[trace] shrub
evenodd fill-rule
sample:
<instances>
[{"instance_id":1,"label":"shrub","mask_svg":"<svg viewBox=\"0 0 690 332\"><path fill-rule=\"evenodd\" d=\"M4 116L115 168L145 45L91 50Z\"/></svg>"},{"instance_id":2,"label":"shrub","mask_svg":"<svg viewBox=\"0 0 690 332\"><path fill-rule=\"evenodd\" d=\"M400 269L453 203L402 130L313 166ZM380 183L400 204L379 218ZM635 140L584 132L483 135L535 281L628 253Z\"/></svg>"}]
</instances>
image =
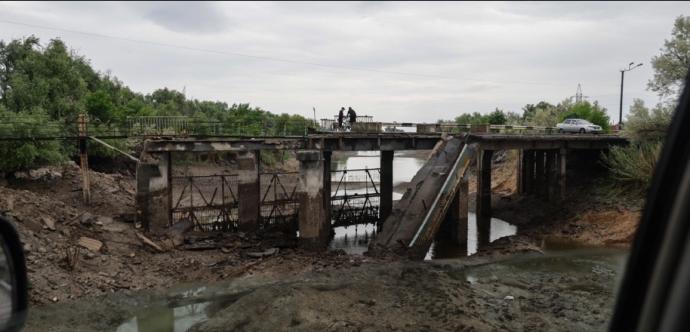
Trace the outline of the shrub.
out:
<instances>
[{"instance_id":1,"label":"shrub","mask_svg":"<svg viewBox=\"0 0 690 332\"><path fill-rule=\"evenodd\" d=\"M605 165L609 170L613 180L621 184L643 191L648 187L663 144L659 141L644 142L633 144L626 146L617 146L610 149L608 154L603 154L602 159Z\"/></svg>"},{"instance_id":2,"label":"shrub","mask_svg":"<svg viewBox=\"0 0 690 332\"><path fill-rule=\"evenodd\" d=\"M68 159L68 155L62 144L55 140L8 140L0 142L0 172L12 172L17 170L64 162ZM29 112L16 113L7 111L0 105L0 137L19 137L42 136L49 134L62 133L62 124L48 119L47 114L39 109Z\"/></svg>"}]
</instances>

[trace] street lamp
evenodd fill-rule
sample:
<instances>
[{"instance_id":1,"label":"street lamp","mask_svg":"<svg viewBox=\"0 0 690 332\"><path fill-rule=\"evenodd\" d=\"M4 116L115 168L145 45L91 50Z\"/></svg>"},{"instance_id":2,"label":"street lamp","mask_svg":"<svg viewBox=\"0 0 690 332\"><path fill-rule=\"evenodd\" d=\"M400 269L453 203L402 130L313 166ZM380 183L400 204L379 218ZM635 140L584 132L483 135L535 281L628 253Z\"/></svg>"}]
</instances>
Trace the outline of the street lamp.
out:
<instances>
[{"instance_id":1,"label":"street lamp","mask_svg":"<svg viewBox=\"0 0 690 332\"><path fill-rule=\"evenodd\" d=\"M634 62L630 62L627 69L624 69L620 70L621 74L621 87L620 98L619 119L619 130L622 129L622 123L623 103L623 95L624 77L624 73L632 70L643 65L642 63L637 63L639 64L635 65Z\"/></svg>"}]
</instances>

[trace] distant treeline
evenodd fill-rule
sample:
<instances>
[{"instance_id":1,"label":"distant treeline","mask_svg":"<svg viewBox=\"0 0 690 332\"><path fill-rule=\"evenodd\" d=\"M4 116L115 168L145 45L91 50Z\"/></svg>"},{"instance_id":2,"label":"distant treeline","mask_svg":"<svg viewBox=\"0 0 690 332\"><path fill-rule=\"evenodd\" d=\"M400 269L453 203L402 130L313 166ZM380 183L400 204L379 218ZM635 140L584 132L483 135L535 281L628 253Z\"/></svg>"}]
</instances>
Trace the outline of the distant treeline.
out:
<instances>
[{"instance_id":1,"label":"distant treeline","mask_svg":"<svg viewBox=\"0 0 690 332\"><path fill-rule=\"evenodd\" d=\"M0 130L12 132L25 136L33 131L43 130L47 127L63 126L66 131L77 129L75 125L78 113L86 113L96 123L113 129L124 128L128 117L145 116L188 116L199 122L218 122L222 127L231 128L242 126L242 133L250 135L269 134L302 135L307 126L314 126L313 121L298 115L274 114L248 104L228 104L223 102L189 99L181 92L166 88L159 89L149 94L135 92L109 73L98 72L90 65L89 60L71 50L59 39L50 40L47 44L42 44L36 36L4 42L0 40L0 118L4 124ZM67 160L75 153L74 142L23 141L0 143L0 171L8 171ZM95 149L94 153L109 154L105 150ZM122 146L123 142L114 142Z\"/></svg>"},{"instance_id":2,"label":"distant treeline","mask_svg":"<svg viewBox=\"0 0 690 332\"><path fill-rule=\"evenodd\" d=\"M610 126L610 119L606 112L606 109L600 106L597 101L591 103L587 101L573 102L571 97L555 105L542 101L536 104L527 104L522 109L522 113L514 112L506 112L497 108L493 112L486 114L482 114L478 112L466 113L456 117L455 122L459 124L483 124L506 125L525 125L553 127L558 123L568 118L578 118L587 120L602 127L603 131L608 131Z\"/></svg>"}]
</instances>

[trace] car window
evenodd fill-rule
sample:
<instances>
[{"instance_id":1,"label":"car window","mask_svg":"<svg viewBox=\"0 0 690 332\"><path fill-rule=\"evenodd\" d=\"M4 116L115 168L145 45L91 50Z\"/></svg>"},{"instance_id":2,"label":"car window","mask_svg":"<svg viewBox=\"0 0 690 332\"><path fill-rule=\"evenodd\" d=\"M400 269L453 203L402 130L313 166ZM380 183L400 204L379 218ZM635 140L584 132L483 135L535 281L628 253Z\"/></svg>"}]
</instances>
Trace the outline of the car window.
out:
<instances>
[{"instance_id":1,"label":"car window","mask_svg":"<svg viewBox=\"0 0 690 332\"><path fill-rule=\"evenodd\" d=\"M269 6L226 3L115 5L95 2L85 9L56 4L0 5L14 23L0 19L0 212L13 216L27 253L32 306L28 331L69 330L151 330L158 314L170 330L184 331L169 321L195 326L192 330L440 330L603 330L612 309L616 277L634 233L670 112L672 100L657 105L650 88L675 91L663 85L687 72L656 73L657 67L687 68L667 61L690 58L690 51L682 47L651 59L664 45L686 45L690 37L690 18L656 17L643 27L655 33L635 34L636 50L621 58L609 51L625 44L626 32L639 28L639 21L621 11L614 26L598 25L600 33L563 44L563 35L586 35L592 17L556 15L564 8L544 9L542 4L382 3L377 5L290 3ZM602 42L609 48L574 61L558 55ZM664 13L690 13L690 3L661 4ZM606 10L610 5L586 2L586 15ZM426 50L400 58L400 50L416 48L422 39ZM462 45L473 54L466 57L447 45ZM517 16L522 29L511 29L513 22L501 18ZM49 9L56 19L29 15ZM0 310L3 303L3 272L0 267ZM548 50L523 45L538 42L551 46ZM627 4L636 13L651 5ZM256 24L232 25L244 16ZM637 70L627 61L644 62L643 70ZM186 63L170 75L171 63ZM471 31L471 36L444 31Z\"/></svg>"}]
</instances>

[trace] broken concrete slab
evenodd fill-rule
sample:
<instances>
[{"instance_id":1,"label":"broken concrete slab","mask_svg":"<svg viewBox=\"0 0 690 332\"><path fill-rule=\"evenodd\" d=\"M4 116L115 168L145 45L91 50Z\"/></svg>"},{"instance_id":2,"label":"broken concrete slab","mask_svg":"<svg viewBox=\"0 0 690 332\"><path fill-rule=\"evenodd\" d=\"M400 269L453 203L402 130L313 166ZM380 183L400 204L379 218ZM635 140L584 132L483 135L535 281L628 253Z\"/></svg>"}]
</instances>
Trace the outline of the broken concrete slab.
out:
<instances>
[{"instance_id":1,"label":"broken concrete slab","mask_svg":"<svg viewBox=\"0 0 690 332\"><path fill-rule=\"evenodd\" d=\"M93 252L99 252L103 246L103 242L100 241L95 239L83 236L81 237L80 237L77 244Z\"/></svg>"}]
</instances>

